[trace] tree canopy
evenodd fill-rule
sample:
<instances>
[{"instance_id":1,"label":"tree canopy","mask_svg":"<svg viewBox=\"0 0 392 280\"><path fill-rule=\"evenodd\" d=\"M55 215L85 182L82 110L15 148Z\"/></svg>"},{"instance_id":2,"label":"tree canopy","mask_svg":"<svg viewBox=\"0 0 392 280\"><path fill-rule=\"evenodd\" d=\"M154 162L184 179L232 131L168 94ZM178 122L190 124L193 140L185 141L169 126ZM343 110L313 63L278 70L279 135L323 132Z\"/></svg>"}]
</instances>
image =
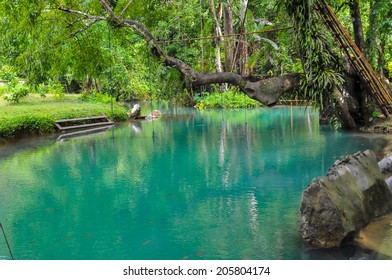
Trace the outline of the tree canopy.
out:
<instances>
[{"instance_id":1,"label":"tree canopy","mask_svg":"<svg viewBox=\"0 0 392 280\"><path fill-rule=\"evenodd\" d=\"M312 5L314 1L280 0L267 1L263 0L162 0L92 0L78 1L68 0L18 1L0 0L0 28L3 35L0 45L0 65L10 67L21 77L25 78L31 84L36 85L53 81L80 81L89 91L92 87L99 91L108 92L112 90L117 97L142 99L151 98L171 99L190 94L182 89L196 85L200 91L212 83L227 83L237 86L251 97L269 105L275 103L284 92L298 89L299 78L298 73L303 73L301 96L318 104L322 108L328 88L308 81L320 79L327 84L343 83L344 79L339 50L313 10ZM375 69L384 77L389 77L388 69L392 68L391 5L389 0L330 0L330 4L354 39L362 31L364 52ZM362 23L361 28L352 23L353 19ZM275 88L284 84L288 89Z\"/></svg>"}]
</instances>

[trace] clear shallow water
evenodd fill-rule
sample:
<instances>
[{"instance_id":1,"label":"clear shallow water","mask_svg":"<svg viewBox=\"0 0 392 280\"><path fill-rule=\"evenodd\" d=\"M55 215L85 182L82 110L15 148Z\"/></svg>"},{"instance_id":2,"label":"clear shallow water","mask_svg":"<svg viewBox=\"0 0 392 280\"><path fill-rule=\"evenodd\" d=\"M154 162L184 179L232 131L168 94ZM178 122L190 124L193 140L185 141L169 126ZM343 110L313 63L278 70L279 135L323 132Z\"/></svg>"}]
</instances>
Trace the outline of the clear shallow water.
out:
<instances>
[{"instance_id":1,"label":"clear shallow water","mask_svg":"<svg viewBox=\"0 0 392 280\"><path fill-rule=\"evenodd\" d=\"M140 122L120 124L107 132L61 142L50 138L28 147L7 147L8 153L0 154L0 219L6 231L16 259L304 259L345 258L340 252L308 250L302 242L299 231L299 208L302 192L312 178L326 174L327 168L344 155L367 149L380 150L385 142L382 137L334 131L319 126L317 112L300 108L280 108L251 110L198 112L194 110L163 108L164 118L151 122ZM0 237L0 256L7 256L8 252L4 240Z\"/></svg>"}]
</instances>

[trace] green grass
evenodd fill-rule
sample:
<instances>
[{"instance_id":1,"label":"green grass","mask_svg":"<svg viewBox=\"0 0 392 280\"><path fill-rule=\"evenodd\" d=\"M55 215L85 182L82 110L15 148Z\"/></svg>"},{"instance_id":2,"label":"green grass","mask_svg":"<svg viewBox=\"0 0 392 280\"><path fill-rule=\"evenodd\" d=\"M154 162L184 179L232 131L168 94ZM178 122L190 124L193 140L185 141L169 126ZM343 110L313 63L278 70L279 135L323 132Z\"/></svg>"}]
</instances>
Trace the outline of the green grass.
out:
<instances>
[{"instance_id":1,"label":"green grass","mask_svg":"<svg viewBox=\"0 0 392 280\"><path fill-rule=\"evenodd\" d=\"M80 95L67 95L60 100L53 95L48 94L44 99L37 94L31 94L24 98L17 104L11 104L0 97L0 138L14 138L26 134L40 134L56 131L55 120L62 119L85 117L105 114L111 119L115 121L125 120L127 117L125 108L114 103L114 109L112 114L110 103L87 102L79 100Z\"/></svg>"}]
</instances>

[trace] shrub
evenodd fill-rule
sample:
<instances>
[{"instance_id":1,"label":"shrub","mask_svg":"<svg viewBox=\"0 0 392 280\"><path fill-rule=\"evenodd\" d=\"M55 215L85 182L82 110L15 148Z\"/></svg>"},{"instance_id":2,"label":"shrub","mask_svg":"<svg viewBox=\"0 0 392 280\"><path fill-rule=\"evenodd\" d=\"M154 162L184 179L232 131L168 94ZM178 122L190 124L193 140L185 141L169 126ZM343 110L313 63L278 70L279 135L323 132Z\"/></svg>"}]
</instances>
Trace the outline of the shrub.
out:
<instances>
[{"instance_id":1,"label":"shrub","mask_svg":"<svg viewBox=\"0 0 392 280\"><path fill-rule=\"evenodd\" d=\"M0 96L1 96L9 92L8 87L9 86L1 86L0 84Z\"/></svg>"},{"instance_id":2,"label":"shrub","mask_svg":"<svg viewBox=\"0 0 392 280\"><path fill-rule=\"evenodd\" d=\"M261 103L248 97L248 96L243 93L240 93L234 90L229 90L226 92L221 93L219 92L195 94L194 98L196 102L196 109L219 108L249 108L260 107Z\"/></svg>"},{"instance_id":3,"label":"shrub","mask_svg":"<svg viewBox=\"0 0 392 280\"><path fill-rule=\"evenodd\" d=\"M12 85L16 85L18 81L17 75L16 72L12 66L7 65L3 65L0 70L0 79L6 81L10 86Z\"/></svg>"},{"instance_id":4,"label":"shrub","mask_svg":"<svg viewBox=\"0 0 392 280\"><path fill-rule=\"evenodd\" d=\"M29 93L29 88L26 86L22 84L18 83L10 89L11 93L7 95L4 96L4 99L12 103L19 103L21 98L27 96Z\"/></svg>"},{"instance_id":5,"label":"shrub","mask_svg":"<svg viewBox=\"0 0 392 280\"><path fill-rule=\"evenodd\" d=\"M50 81L47 87L48 94L49 93L53 94L59 99L60 99L64 98L65 90L64 86L60 83L52 81Z\"/></svg>"},{"instance_id":6,"label":"shrub","mask_svg":"<svg viewBox=\"0 0 392 280\"><path fill-rule=\"evenodd\" d=\"M0 123L0 137L11 137L19 135L23 133L34 134L38 134L42 132L51 132L55 130L54 121L53 117L47 115L43 115L27 114L25 115L19 115L8 118L2 119Z\"/></svg>"}]
</instances>

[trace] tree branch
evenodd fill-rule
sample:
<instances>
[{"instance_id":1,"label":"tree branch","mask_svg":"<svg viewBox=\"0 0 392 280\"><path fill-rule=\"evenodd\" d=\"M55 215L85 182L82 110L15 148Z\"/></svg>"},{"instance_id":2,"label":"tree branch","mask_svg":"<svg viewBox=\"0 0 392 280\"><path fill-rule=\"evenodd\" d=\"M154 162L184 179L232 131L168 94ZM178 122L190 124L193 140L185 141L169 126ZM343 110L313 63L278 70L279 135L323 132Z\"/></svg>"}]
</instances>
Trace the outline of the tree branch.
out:
<instances>
[{"instance_id":1,"label":"tree branch","mask_svg":"<svg viewBox=\"0 0 392 280\"><path fill-rule=\"evenodd\" d=\"M81 17L79 18L78 18L75 20L71 22L70 23L67 19L66 22L69 24L65 27L68 28L86 19Z\"/></svg>"},{"instance_id":2,"label":"tree branch","mask_svg":"<svg viewBox=\"0 0 392 280\"><path fill-rule=\"evenodd\" d=\"M61 6L57 9L71 14L78 15L80 15L87 19L92 19L107 20L107 18L103 16L98 16L92 15L82 12L78 10L74 10L67 8L61 7Z\"/></svg>"},{"instance_id":3,"label":"tree branch","mask_svg":"<svg viewBox=\"0 0 392 280\"><path fill-rule=\"evenodd\" d=\"M93 20L83 28L74 32L71 37L84 31L100 20L112 21L120 26L129 27L137 31L152 48L151 51L154 56L160 59L162 58L165 64L178 70L196 86L218 83L229 83L238 87L250 97L261 102L266 105L273 106L278 100L280 96L284 93L298 88L300 79L298 74L291 74L265 79L253 79L251 80L234 73L226 72L207 74L201 73L192 69L189 65L177 58L169 56L161 47L159 43L148 29L141 23L137 21L129 19L122 19L116 16L113 10L106 0L100 0L103 7L108 14L108 17L91 15L83 12L61 7L58 8L59 10L84 17L86 19ZM133 1L131 0L127 6Z\"/></svg>"},{"instance_id":4,"label":"tree branch","mask_svg":"<svg viewBox=\"0 0 392 280\"><path fill-rule=\"evenodd\" d=\"M102 5L106 11L110 15L111 19L115 20L117 23L119 20L119 19L115 14L113 10L107 1L103 0L100 0L100 1Z\"/></svg>"},{"instance_id":5,"label":"tree branch","mask_svg":"<svg viewBox=\"0 0 392 280\"><path fill-rule=\"evenodd\" d=\"M82 28L69 34L65 40L67 40L77 35L78 34L83 32L90 28L91 26L100 21L102 20L100 19L96 19L92 21L88 24Z\"/></svg>"},{"instance_id":6,"label":"tree branch","mask_svg":"<svg viewBox=\"0 0 392 280\"><path fill-rule=\"evenodd\" d=\"M130 0L125 7L124 7L119 16L121 18L128 8L133 1L134 0Z\"/></svg>"}]
</instances>

